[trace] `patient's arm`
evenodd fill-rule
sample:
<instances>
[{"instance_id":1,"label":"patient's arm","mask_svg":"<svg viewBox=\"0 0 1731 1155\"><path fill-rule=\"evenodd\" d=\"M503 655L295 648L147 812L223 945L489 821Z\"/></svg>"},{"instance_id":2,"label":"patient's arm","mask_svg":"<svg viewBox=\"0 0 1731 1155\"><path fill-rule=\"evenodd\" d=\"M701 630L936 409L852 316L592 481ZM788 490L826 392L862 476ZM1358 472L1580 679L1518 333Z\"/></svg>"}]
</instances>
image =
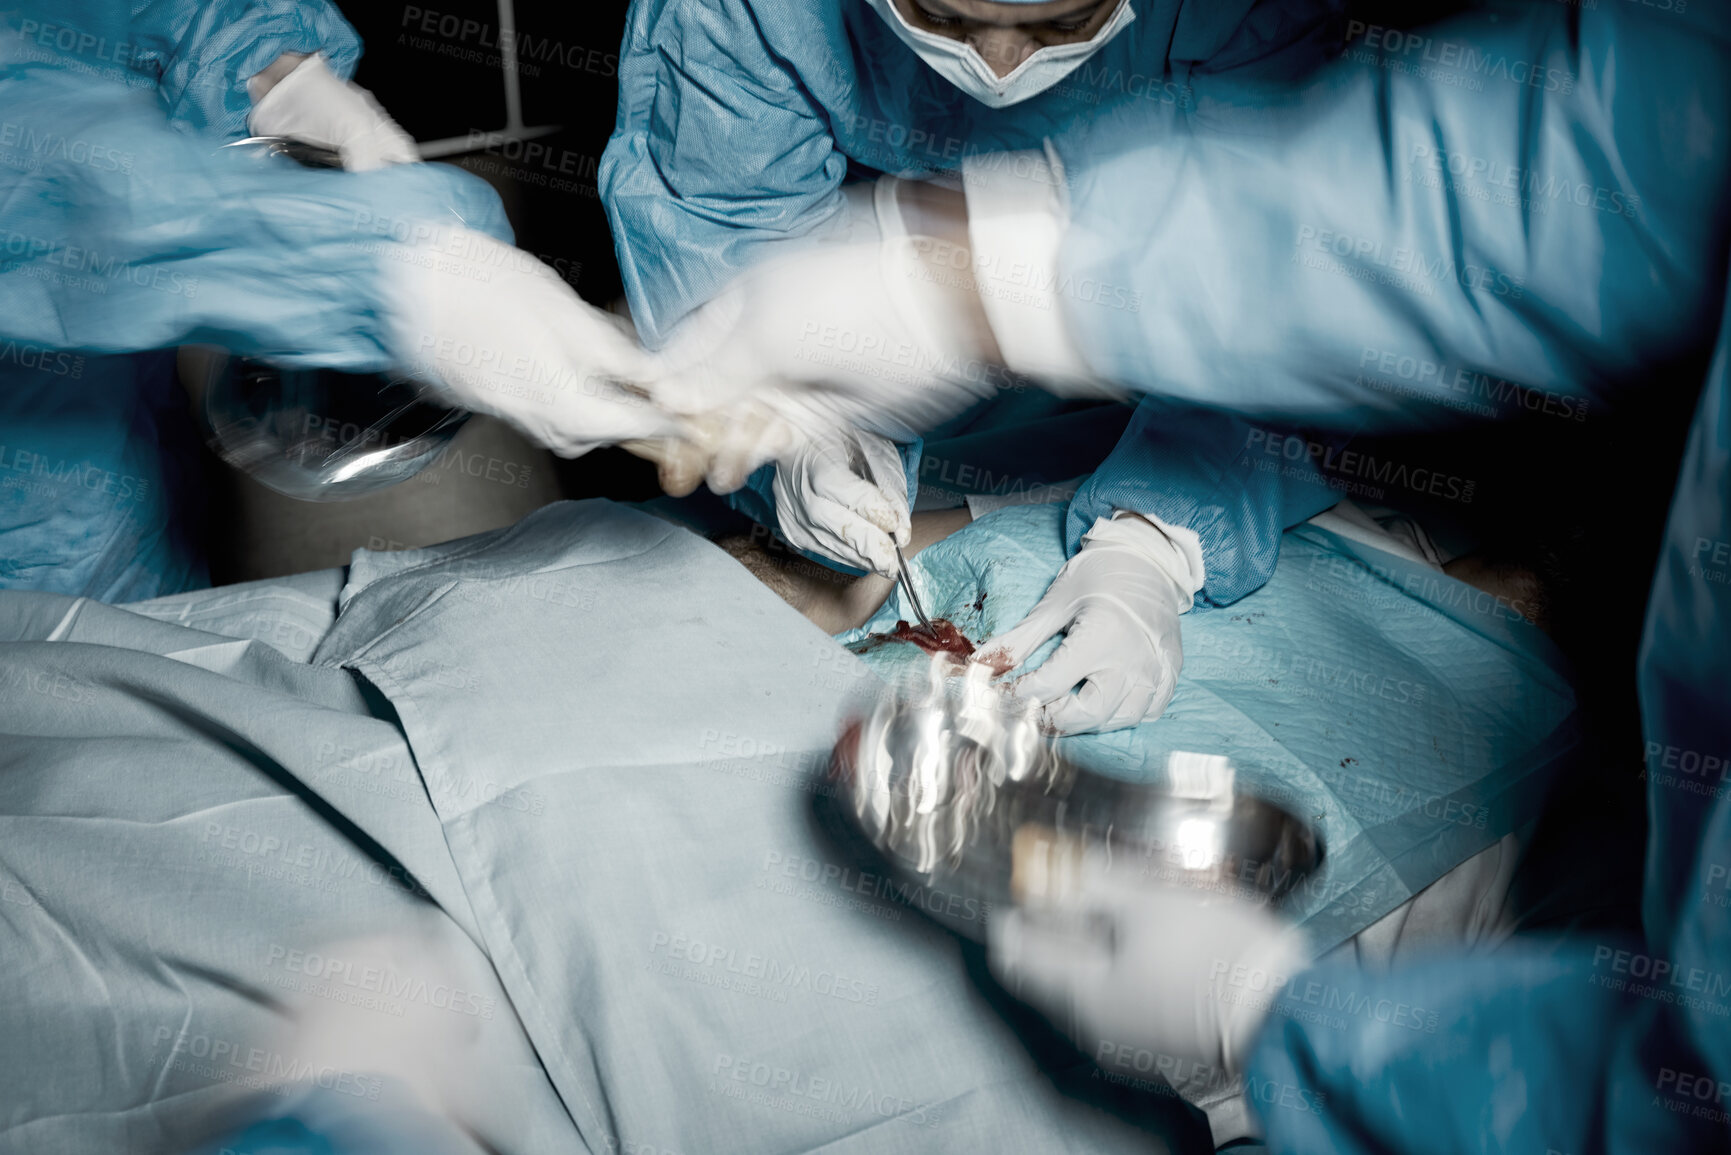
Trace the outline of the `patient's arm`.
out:
<instances>
[{"instance_id":1,"label":"patient's arm","mask_svg":"<svg viewBox=\"0 0 1731 1155\"><path fill-rule=\"evenodd\" d=\"M721 539L716 543L792 607L828 633L837 633L863 625L887 600L895 584L893 580L875 575L852 577L827 568L790 551L766 537L735 535ZM952 534L969 523L972 515L965 508L915 513L911 520L912 537L905 553L910 558L929 545Z\"/></svg>"},{"instance_id":2,"label":"patient's arm","mask_svg":"<svg viewBox=\"0 0 1731 1155\"><path fill-rule=\"evenodd\" d=\"M1472 552L1455 558L1444 565L1444 573L1499 598L1514 611L1546 633L1553 633L1553 626L1550 599L1544 582L1535 570L1515 561L1498 560L1482 552Z\"/></svg>"}]
</instances>

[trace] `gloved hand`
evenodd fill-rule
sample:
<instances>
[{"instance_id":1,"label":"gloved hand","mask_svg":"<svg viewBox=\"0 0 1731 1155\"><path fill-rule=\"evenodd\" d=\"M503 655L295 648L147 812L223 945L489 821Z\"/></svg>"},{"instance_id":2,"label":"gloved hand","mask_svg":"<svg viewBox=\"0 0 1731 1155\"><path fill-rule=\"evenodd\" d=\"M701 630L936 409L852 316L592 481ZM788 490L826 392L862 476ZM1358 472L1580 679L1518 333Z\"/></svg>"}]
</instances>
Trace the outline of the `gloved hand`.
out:
<instances>
[{"instance_id":1,"label":"gloved hand","mask_svg":"<svg viewBox=\"0 0 1731 1155\"><path fill-rule=\"evenodd\" d=\"M962 411L1010 379L984 356L991 339L968 273L923 260L910 238L880 242L815 245L755 266L682 323L660 357L648 389L658 404L675 413L706 418L713 432L707 449L737 474L787 453L790 441L817 438L840 429L857 427L904 440ZM798 431L798 437L764 438L765 413Z\"/></svg>"},{"instance_id":2,"label":"gloved hand","mask_svg":"<svg viewBox=\"0 0 1731 1155\"><path fill-rule=\"evenodd\" d=\"M535 442L562 456L575 457L597 447L635 439L680 437L685 426L621 383L642 378L648 363L626 322L585 303L553 270L530 255L476 231L441 227L419 244L388 246L381 264L381 287L388 318L388 345L400 368L441 392L446 404L496 415Z\"/></svg>"},{"instance_id":3,"label":"gloved hand","mask_svg":"<svg viewBox=\"0 0 1731 1155\"><path fill-rule=\"evenodd\" d=\"M328 67L321 53L307 57L256 99L247 124L253 135L291 137L338 150L346 170L363 171L420 159L414 141L384 111L368 90L339 79Z\"/></svg>"},{"instance_id":4,"label":"gloved hand","mask_svg":"<svg viewBox=\"0 0 1731 1155\"><path fill-rule=\"evenodd\" d=\"M773 489L777 516L783 536L794 547L819 553L845 565L893 578L898 572L896 545L907 545L912 533L903 465L895 444L872 433L850 433L809 442L777 463ZM863 469L849 459L863 457Z\"/></svg>"},{"instance_id":5,"label":"gloved hand","mask_svg":"<svg viewBox=\"0 0 1731 1155\"><path fill-rule=\"evenodd\" d=\"M1041 704L1045 722L1060 733L1118 730L1158 716L1171 700L1183 661L1179 620L1204 582L1199 541L1185 530L1169 534L1143 518L1122 514L1113 519L1098 518L1075 556L1067 562L1041 600L1020 624L980 645L975 659L1005 672L1021 665L1050 637L1064 631L1067 638L1043 664L1017 681L1014 691Z\"/></svg>"},{"instance_id":6,"label":"gloved hand","mask_svg":"<svg viewBox=\"0 0 1731 1155\"><path fill-rule=\"evenodd\" d=\"M1229 895L1139 879L1134 864L1109 867L1092 852L1052 873L1062 877L1031 897L1023 887L1022 905L998 910L988 924L988 960L994 973L1010 992L1041 1010L1091 1056L1097 1058L1111 1047L1138 1049L1232 1073L1240 1071L1263 1020L1289 979L1307 966L1310 956L1301 933L1265 909ZM1016 871L1029 875L1029 839L1019 834L1016 841Z\"/></svg>"}]
</instances>

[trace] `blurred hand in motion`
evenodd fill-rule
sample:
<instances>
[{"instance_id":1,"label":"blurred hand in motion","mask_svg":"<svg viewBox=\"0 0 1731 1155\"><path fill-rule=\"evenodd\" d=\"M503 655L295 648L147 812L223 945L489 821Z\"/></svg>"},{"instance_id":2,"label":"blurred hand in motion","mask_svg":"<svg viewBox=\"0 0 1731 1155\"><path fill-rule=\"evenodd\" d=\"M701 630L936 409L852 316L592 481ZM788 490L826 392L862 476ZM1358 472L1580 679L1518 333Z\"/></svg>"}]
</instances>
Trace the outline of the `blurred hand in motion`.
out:
<instances>
[{"instance_id":1,"label":"blurred hand in motion","mask_svg":"<svg viewBox=\"0 0 1731 1155\"><path fill-rule=\"evenodd\" d=\"M1137 1049L1231 1073L1239 1072L1271 1004L1289 979L1309 964L1303 934L1265 909L1227 894L1154 882L1142 876L1134 859L1109 863L1101 851L1068 851L1060 839L1026 826L1016 836L1014 865L1018 905L995 913L988 925L988 965L1009 991L1041 1011L1093 1058L1116 1048Z\"/></svg>"},{"instance_id":2,"label":"blurred hand in motion","mask_svg":"<svg viewBox=\"0 0 1731 1155\"><path fill-rule=\"evenodd\" d=\"M815 245L757 265L681 323L646 384L655 401L670 412L710 418L708 450L731 472L745 472L789 452L791 444L852 426L903 440L962 412L1010 378L992 362L995 347L969 273L930 259L931 243L905 237L889 241ZM765 427L778 422L788 429L766 438Z\"/></svg>"},{"instance_id":3,"label":"blurred hand in motion","mask_svg":"<svg viewBox=\"0 0 1731 1155\"><path fill-rule=\"evenodd\" d=\"M285 56L248 82L254 102L247 126L254 135L289 137L337 150L347 171L364 171L420 159L413 139L390 118L369 91L335 76L320 53L300 58Z\"/></svg>"},{"instance_id":4,"label":"blurred hand in motion","mask_svg":"<svg viewBox=\"0 0 1731 1155\"><path fill-rule=\"evenodd\" d=\"M476 231L440 227L419 244L391 246L381 261L383 295L390 318L390 349L400 368L439 390L447 404L498 416L534 442L562 456L577 457L596 447L640 439L676 438L687 432L683 422L657 408L645 394L625 383L645 378L649 363L626 322L586 303L550 268L530 255Z\"/></svg>"},{"instance_id":5,"label":"blurred hand in motion","mask_svg":"<svg viewBox=\"0 0 1731 1155\"><path fill-rule=\"evenodd\" d=\"M1098 518L1076 555L1065 564L1042 599L1021 623L981 644L975 659L1005 673L1023 665L1050 637L1063 632L1065 641L1037 668L1016 681L1015 693L1039 703L1045 723L1060 733L1107 731L1132 726L1159 716L1171 700L1183 660L1179 619L1202 584L1202 561L1198 542L1181 541L1140 516L1122 514L1112 519Z\"/></svg>"},{"instance_id":6,"label":"blurred hand in motion","mask_svg":"<svg viewBox=\"0 0 1731 1155\"><path fill-rule=\"evenodd\" d=\"M685 497L706 479L712 491L723 495L741 487L760 462L773 461L776 467L772 493L781 534L790 544L848 566L894 578L899 569L895 548L911 540L911 512L905 486L905 469L894 441L858 430L834 429L812 436L780 416L758 407L738 407L729 415L712 414L686 420L683 437L624 443L626 449L657 464L660 484L670 496Z\"/></svg>"},{"instance_id":7,"label":"blurred hand in motion","mask_svg":"<svg viewBox=\"0 0 1731 1155\"><path fill-rule=\"evenodd\" d=\"M851 432L808 442L777 462L774 486L775 507L782 534L794 547L823 555L846 566L893 578L899 571L896 547L911 540L911 518L902 460L894 443L876 434Z\"/></svg>"},{"instance_id":8,"label":"blurred hand in motion","mask_svg":"<svg viewBox=\"0 0 1731 1155\"><path fill-rule=\"evenodd\" d=\"M814 439L841 436L842 430L818 426L823 432L811 433L756 402L741 402L726 411L679 417L681 436L625 442L626 449L657 464L662 489L673 497L684 497L706 481L713 492L726 495L742 487L753 472L764 463L790 456Z\"/></svg>"},{"instance_id":9,"label":"blurred hand in motion","mask_svg":"<svg viewBox=\"0 0 1731 1155\"><path fill-rule=\"evenodd\" d=\"M312 1138L294 1151L364 1151L381 1155L475 1155L491 1150L488 1121L498 1117L487 1101L497 1098L503 1078L492 1061L511 1025L474 1012L504 995L482 958L456 948L432 917L398 931L326 943L310 956L352 968L354 975L413 976L429 990L451 991L447 1004L406 998L395 1014L382 1014L298 990L283 994L282 1037L270 1040L264 1050L283 1056L289 1077L271 1087L271 1099ZM234 1150L279 1149L274 1143L234 1144ZM331 1072L325 1079L295 1078L296 1072ZM317 1093L328 1086L337 1093Z\"/></svg>"}]
</instances>

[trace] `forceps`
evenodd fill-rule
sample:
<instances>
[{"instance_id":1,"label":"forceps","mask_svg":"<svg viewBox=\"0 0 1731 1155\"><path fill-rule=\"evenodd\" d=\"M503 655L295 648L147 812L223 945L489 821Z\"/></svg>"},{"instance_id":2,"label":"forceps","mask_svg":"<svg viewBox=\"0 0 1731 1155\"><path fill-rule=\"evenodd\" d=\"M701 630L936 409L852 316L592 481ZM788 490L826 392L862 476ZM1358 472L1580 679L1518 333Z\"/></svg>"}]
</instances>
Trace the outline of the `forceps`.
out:
<instances>
[{"instance_id":1,"label":"forceps","mask_svg":"<svg viewBox=\"0 0 1731 1155\"><path fill-rule=\"evenodd\" d=\"M920 624L931 637L937 638L938 634L924 611L912 584L910 571L901 546L897 543L895 547L899 569L899 581ZM856 433L848 435L849 467L873 485L882 488L882 483L877 479Z\"/></svg>"}]
</instances>

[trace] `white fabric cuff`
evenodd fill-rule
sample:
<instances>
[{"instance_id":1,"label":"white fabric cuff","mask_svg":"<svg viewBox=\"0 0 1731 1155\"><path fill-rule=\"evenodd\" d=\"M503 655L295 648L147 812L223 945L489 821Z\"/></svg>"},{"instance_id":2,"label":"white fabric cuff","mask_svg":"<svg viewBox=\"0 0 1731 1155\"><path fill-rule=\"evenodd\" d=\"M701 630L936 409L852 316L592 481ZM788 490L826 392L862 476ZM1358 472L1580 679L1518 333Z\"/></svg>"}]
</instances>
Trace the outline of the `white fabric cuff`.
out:
<instances>
[{"instance_id":1,"label":"white fabric cuff","mask_svg":"<svg viewBox=\"0 0 1731 1155\"><path fill-rule=\"evenodd\" d=\"M302 60L260 97L256 97L248 118L248 130L255 136L284 135L287 127L295 122L296 113L316 98L316 92L333 84L340 86L344 84L330 69L322 53L313 53ZM253 93L249 79L249 97Z\"/></svg>"},{"instance_id":2,"label":"white fabric cuff","mask_svg":"<svg viewBox=\"0 0 1731 1155\"><path fill-rule=\"evenodd\" d=\"M881 238L887 240L904 238L910 234L901 211L898 191L900 179L887 174L872 183L872 193L876 221Z\"/></svg>"},{"instance_id":3,"label":"white fabric cuff","mask_svg":"<svg viewBox=\"0 0 1731 1155\"><path fill-rule=\"evenodd\" d=\"M1179 613L1187 610L1205 583L1205 568L1199 536L1187 527L1172 525L1152 516L1119 509L1111 518L1098 518L1083 539L1083 548L1095 543L1131 549L1147 558L1161 569L1183 593L1185 602Z\"/></svg>"},{"instance_id":4,"label":"white fabric cuff","mask_svg":"<svg viewBox=\"0 0 1731 1155\"><path fill-rule=\"evenodd\" d=\"M1068 223L1062 168L1055 154L1031 150L971 156L963 162L963 184L967 201L975 277L983 307L1008 367L1062 393L1099 392L1100 386L1069 334L1062 307L1058 261L1061 242Z\"/></svg>"},{"instance_id":5,"label":"white fabric cuff","mask_svg":"<svg viewBox=\"0 0 1731 1155\"><path fill-rule=\"evenodd\" d=\"M840 189L843 205L841 213L823 238L826 242L855 243L877 243L883 235L879 221L879 211L875 202L875 182L860 181L844 185Z\"/></svg>"}]
</instances>

